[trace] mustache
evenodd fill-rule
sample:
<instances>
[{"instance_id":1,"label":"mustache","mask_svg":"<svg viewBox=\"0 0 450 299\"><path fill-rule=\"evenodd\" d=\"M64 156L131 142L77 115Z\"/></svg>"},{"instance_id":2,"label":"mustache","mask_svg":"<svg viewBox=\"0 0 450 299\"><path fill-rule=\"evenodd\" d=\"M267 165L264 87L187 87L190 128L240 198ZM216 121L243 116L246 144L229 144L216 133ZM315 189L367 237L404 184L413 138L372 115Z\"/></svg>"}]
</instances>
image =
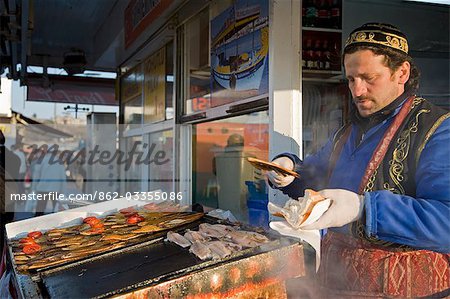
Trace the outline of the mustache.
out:
<instances>
[{"instance_id":1,"label":"mustache","mask_svg":"<svg viewBox=\"0 0 450 299\"><path fill-rule=\"evenodd\" d=\"M367 100L372 101L374 101L374 98L369 96L356 96L358 97L353 97L353 101L356 102Z\"/></svg>"}]
</instances>

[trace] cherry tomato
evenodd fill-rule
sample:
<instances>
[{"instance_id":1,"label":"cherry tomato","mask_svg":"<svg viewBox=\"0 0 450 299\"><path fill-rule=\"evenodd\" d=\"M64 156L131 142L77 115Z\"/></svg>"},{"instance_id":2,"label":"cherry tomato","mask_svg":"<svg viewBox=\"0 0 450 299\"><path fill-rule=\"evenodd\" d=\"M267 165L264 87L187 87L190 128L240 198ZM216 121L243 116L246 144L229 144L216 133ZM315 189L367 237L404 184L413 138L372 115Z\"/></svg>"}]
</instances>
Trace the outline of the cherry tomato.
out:
<instances>
[{"instance_id":1,"label":"cherry tomato","mask_svg":"<svg viewBox=\"0 0 450 299\"><path fill-rule=\"evenodd\" d=\"M28 232L27 236L33 239L36 239L41 237L42 235L43 234L39 231L34 231L29 233Z\"/></svg>"},{"instance_id":2,"label":"cherry tomato","mask_svg":"<svg viewBox=\"0 0 450 299\"><path fill-rule=\"evenodd\" d=\"M42 249L40 245L36 244L30 244L32 245L27 245L21 250L26 254L34 254L38 252Z\"/></svg>"},{"instance_id":3,"label":"cherry tomato","mask_svg":"<svg viewBox=\"0 0 450 299\"><path fill-rule=\"evenodd\" d=\"M127 223L130 224L135 224L140 222L146 219L138 214L134 214L127 218Z\"/></svg>"},{"instance_id":4,"label":"cherry tomato","mask_svg":"<svg viewBox=\"0 0 450 299\"><path fill-rule=\"evenodd\" d=\"M93 223L91 224L90 222L89 226L90 225L92 229L104 228L104 224L101 222L97 222L99 223Z\"/></svg>"},{"instance_id":5,"label":"cherry tomato","mask_svg":"<svg viewBox=\"0 0 450 299\"><path fill-rule=\"evenodd\" d=\"M88 217L83 220L83 222L88 224L90 225L98 223L102 222L101 221L101 220L93 216L89 217Z\"/></svg>"},{"instance_id":6,"label":"cherry tomato","mask_svg":"<svg viewBox=\"0 0 450 299\"><path fill-rule=\"evenodd\" d=\"M134 214L137 213L136 209L133 207L130 207L126 208L119 210L119 212L128 217L129 216Z\"/></svg>"},{"instance_id":7,"label":"cherry tomato","mask_svg":"<svg viewBox=\"0 0 450 299\"><path fill-rule=\"evenodd\" d=\"M33 238L29 237L26 237L21 239L20 238L19 243L24 244L36 244L36 242Z\"/></svg>"}]
</instances>

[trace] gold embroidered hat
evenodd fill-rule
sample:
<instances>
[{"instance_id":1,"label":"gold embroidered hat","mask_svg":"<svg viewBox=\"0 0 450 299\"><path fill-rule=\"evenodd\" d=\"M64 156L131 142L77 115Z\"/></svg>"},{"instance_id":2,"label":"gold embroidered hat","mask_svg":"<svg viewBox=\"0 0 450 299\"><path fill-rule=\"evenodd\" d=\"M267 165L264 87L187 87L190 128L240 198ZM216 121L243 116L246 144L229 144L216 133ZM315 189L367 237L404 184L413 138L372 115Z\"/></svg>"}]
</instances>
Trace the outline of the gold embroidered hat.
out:
<instances>
[{"instance_id":1,"label":"gold embroidered hat","mask_svg":"<svg viewBox=\"0 0 450 299\"><path fill-rule=\"evenodd\" d=\"M360 27L353 30L345 43L344 52L349 48L359 45L365 45L378 47L385 48L390 48L408 55L408 44L407 40L406 35L402 33L399 29L394 26L389 24L379 23L366 23Z\"/></svg>"}]
</instances>

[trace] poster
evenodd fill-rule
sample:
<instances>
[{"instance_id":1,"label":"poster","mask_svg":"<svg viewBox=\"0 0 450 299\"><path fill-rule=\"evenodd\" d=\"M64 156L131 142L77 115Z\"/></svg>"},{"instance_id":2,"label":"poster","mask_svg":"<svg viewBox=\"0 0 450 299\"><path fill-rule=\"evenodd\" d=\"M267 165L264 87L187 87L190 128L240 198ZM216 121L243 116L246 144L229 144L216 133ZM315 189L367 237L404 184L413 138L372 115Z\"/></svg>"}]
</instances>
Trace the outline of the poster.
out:
<instances>
[{"instance_id":1,"label":"poster","mask_svg":"<svg viewBox=\"0 0 450 299\"><path fill-rule=\"evenodd\" d=\"M144 63L144 123L157 122L165 119L165 77L166 73L165 66L165 46L151 55Z\"/></svg>"},{"instance_id":2,"label":"poster","mask_svg":"<svg viewBox=\"0 0 450 299\"><path fill-rule=\"evenodd\" d=\"M268 93L268 56L269 39L268 0L237 0L234 5L227 9L211 21L211 76L212 106L217 106L240 99L257 96Z\"/></svg>"}]
</instances>

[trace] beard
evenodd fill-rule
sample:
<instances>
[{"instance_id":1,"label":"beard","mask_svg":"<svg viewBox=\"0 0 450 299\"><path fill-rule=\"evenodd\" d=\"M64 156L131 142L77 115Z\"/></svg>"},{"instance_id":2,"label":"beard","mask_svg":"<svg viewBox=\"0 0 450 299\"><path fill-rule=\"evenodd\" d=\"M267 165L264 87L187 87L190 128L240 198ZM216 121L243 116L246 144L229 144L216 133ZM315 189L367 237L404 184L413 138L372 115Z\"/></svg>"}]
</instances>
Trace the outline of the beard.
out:
<instances>
[{"instance_id":1,"label":"beard","mask_svg":"<svg viewBox=\"0 0 450 299\"><path fill-rule=\"evenodd\" d=\"M367 117L376 112L376 106L376 101L373 97L369 96L359 96L353 98L353 103L354 103L357 110L361 117Z\"/></svg>"}]
</instances>

